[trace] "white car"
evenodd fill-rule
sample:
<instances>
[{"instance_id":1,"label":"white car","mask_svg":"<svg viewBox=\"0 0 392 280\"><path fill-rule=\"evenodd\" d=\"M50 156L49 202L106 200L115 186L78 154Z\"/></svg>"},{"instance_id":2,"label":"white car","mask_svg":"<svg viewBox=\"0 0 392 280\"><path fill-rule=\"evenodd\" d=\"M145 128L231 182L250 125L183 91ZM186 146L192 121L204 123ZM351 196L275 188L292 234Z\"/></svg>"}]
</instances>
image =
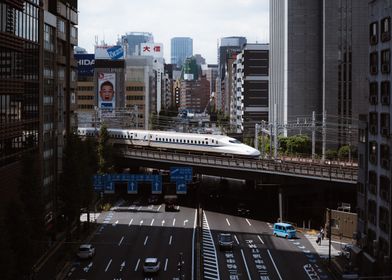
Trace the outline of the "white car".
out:
<instances>
[{"instance_id":1,"label":"white car","mask_svg":"<svg viewBox=\"0 0 392 280\"><path fill-rule=\"evenodd\" d=\"M160 267L160 263L157 258L148 257L150 258L146 258L143 265L143 269L144 273L156 273L159 271Z\"/></svg>"},{"instance_id":2,"label":"white car","mask_svg":"<svg viewBox=\"0 0 392 280\"><path fill-rule=\"evenodd\" d=\"M82 244L81 246L80 244L79 250L77 254L78 257L82 259L86 259L91 258L93 257L95 253L95 249L93 245L89 244Z\"/></svg>"}]
</instances>

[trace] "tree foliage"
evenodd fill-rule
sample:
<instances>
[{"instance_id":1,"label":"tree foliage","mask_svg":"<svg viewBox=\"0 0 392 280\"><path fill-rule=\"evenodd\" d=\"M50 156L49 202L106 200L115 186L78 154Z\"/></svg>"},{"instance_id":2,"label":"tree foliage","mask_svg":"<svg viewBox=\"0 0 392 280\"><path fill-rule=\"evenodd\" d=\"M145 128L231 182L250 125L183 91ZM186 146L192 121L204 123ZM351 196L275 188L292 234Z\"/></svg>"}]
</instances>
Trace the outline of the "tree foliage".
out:
<instances>
[{"instance_id":1,"label":"tree foliage","mask_svg":"<svg viewBox=\"0 0 392 280\"><path fill-rule=\"evenodd\" d=\"M100 130L98 142L98 173L101 174L109 173L112 168L113 170L113 150L111 146L109 144L109 134L106 126L102 125Z\"/></svg>"},{"instance_id":2,"label":"tree foliage","mask_svg":"<svg viewBox=\"0 0 392 280\"><path fill-rule=\"evenodd\" d=\"M290 155L301 154L309 154L311 151L311 142L308 136L306 135L292 135L294 136L287 137L283 137L279 138L279 142L280 150L282 153Z\"/></svg>"}]
</instances>

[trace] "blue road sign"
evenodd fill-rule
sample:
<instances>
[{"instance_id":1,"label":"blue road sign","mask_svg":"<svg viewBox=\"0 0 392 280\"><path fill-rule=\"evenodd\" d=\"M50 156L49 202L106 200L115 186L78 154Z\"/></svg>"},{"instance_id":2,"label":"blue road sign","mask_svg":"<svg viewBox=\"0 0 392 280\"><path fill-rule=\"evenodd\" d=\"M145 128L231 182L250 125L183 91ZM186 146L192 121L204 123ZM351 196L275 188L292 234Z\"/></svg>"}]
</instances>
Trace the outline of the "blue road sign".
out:
<instances>
[{"instance_id":1,"label":"blue road sign","mask_svg":"<svg viewBox=\"0 0 392 280\"><path fill-rule=\"evenodd\" d=\"M171 167L170 170L170 180L173 182L175 182L179 180L183 180L188 181L186 182L192 181L193 172L191 167Z\"/></svg>"},{"instance_id":2,"label":"blue road sign","mask_svg":"<svg viewBox=\"0 0 392 280\"><path fill-rule=\"evenodd\" d=\"M185 181L179 181L181 180L177 181L176 182L176 193L179 194L186 194L187 192L187 185Z\"/></svg>"}]
</instances>

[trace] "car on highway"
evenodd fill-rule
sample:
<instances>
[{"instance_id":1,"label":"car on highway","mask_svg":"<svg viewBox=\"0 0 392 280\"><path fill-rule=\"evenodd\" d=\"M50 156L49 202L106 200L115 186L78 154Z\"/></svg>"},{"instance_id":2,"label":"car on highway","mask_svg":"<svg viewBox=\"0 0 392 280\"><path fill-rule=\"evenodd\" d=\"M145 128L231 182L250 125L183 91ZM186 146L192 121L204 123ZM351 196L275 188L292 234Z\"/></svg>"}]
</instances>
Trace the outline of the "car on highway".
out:
<instances>
[{"instance_id":1,"label":"car on highway","mask_svg":"<svg viewBox=\"0 0 392 280\"><path fill-rule=\"evenodd\" d=\"M79 246L79 249L77 255L80 259L85 259L92 258L95 254L95 247L91 244L83 244Z\"/></svg>"},{"instance_id":2,"label":"car on highway","mask_svg":"<svg viewBox=\"0 0 392 280\"><path fill-rule=\"evenodd\" d=\"M296 236L296 230L291 224L287 223L275 223L273 227L273 234L274 236L278 236L286 238L295 238Z\"/></svg>"},{"instance_id":3,"label":"car on highway","mask_svg":"<svg viewBox=\"0 0 392 280\"><path fill-rule=\"evenodd\" d=\"M229 233L219 233L218 236L218 240L219 248L222 250L230 249L229 250L233 249L234 241L231 234Z\"/></svg>"},{"instance_id":4,"label":"car on highway","mask_svg":"<svg viewBox=\"0 0 392 280\"><path fill-rule=\"evenodd\" d=\"M180 211L180 207L177 205L169 203L166 203L165 206L165 211L168 212L178 212Z\"/></svg>"},{"instance_id":5,"label":"car on highway","mask_svg":"<svg viewBox=\"0 0 392 280\"><path fill-rule=\"evenodd\" d=\"M158 259L154 257L150 257L146 258L143 265L143 269L144 273L149 274L154 273L158 273L160 268L160 263Z\"/></svg>"},{"instance_id":6,"label":"car on highway","mask_svg":"<svg viewBox=\"0 0 392 280\"><path fill-rule=\"evenodd\" d=\"M238 203L236 210L237 214L238 215L244 217L249 217L249 216L251 212L251 210L247 207L245 203Z\"/></svg>"}]
</instances>

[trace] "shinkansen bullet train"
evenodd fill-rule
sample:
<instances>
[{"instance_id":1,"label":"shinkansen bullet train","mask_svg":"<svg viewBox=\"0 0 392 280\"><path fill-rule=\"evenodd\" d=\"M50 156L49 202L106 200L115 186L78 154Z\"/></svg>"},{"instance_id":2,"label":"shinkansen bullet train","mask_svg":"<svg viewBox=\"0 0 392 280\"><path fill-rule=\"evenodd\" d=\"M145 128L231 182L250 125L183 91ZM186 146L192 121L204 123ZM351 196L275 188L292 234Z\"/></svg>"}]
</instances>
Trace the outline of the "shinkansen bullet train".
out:
<instances>
[{"instance_id":1,"label":"shinkansen bullet train","mask_svg":"<svg viewBox=\"0 0 392 280\"><path fill-rule=\"evenodd\" d=\"M134 130L118 129L109 129L107 130L113 144L128 145L139 147L148 147L160 149L188 151L198 153L209 153L217 155L237 156L242 157L258 158L261 155L259 151L229 136L205 134L183 133L164 131ZM78 134L85 137L96 136L100 131L91 127L80 127L78 130Z\"/></svg>"}]
</instances>

